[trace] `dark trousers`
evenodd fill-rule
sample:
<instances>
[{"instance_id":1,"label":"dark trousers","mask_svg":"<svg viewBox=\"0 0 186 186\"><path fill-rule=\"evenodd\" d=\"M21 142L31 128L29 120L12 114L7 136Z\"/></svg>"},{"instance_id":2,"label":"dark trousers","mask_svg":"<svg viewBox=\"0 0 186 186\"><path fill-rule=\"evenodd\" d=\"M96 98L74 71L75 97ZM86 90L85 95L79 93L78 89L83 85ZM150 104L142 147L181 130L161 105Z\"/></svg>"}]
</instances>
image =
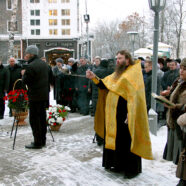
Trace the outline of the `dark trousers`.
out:
<instances>
[{"instance_id":1,"label":"dark trousers","mask_svg":"<svg viewBox=\"0 0 186 186\"><path fill-rule=\"evenodd\" d=\"M4 116L5 106L3 98L0 98L0 117L3 117Z\"/></svg>"},{"instance_id":2,"label":"dark trousers","mask_svg":"<svg viewBox=\"0 0 186 186\"><path fill-rule=\"evenodd\" d=\"M30 101L29 104L29 119L33 134L34 138L34 143L37 145L45 145L46 141L47 126L46 121L46 101Z\"/></svg>"}]
</instances>

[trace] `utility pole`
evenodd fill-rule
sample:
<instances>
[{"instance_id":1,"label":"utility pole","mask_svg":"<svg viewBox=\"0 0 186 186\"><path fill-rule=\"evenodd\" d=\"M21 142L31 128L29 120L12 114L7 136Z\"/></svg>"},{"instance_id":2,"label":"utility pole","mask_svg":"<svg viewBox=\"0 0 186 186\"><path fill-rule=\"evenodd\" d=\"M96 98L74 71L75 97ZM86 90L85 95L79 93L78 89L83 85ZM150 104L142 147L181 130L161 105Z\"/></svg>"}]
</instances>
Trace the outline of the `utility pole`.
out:
<instances>
[{"instance_id":1,"label":"utility pole","mask_svg":"<svg viewBox=\"0 0 186 186\"><path fill-rule=\"evenodd\" d=\"M90 56L89 51L89 28L88 24L90 20L90 17L88 13L87 12L87 0L85 0L85 2L86 14L84 16L84 20L86 24L86 28L87 40L87 47L86 54L89 61Z\"/></svg>"}]
</instances>

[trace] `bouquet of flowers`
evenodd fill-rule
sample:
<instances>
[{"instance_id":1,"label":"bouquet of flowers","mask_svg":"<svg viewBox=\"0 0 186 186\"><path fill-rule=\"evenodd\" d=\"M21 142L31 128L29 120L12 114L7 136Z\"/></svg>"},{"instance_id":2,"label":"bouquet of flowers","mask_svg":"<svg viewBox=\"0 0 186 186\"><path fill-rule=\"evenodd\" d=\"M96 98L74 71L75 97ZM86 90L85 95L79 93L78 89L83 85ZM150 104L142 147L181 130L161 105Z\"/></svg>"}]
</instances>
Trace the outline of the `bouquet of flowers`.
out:
<instances>
[{"instance_id":1,"label":"bouquet of flowers","mask_svg":"<svg viewBox=\"0 0 186 186\"><path fill-rule=\"evenodd\" d=\"M47 123L52 126L60 125L65 121L67 116L68 116L68 112L70 111L70 108L66 106L61 105L57 105L53 106L50 105L48 110L47 111Z\"/></svg>"},{"instance_id":2,"label":"bouquet of flowers","mask_svg":"<svg viewBox=\"0 0 186 186\"><path fill-rule=\"evenodd\" d=\"M8 95L4 97L4 100L8 100L8 107L13 109L18 110L24 111L28 109L28 99L27 90L21 89L16 89L11 91L7 94Z\"/></svg>"}]
</instances>

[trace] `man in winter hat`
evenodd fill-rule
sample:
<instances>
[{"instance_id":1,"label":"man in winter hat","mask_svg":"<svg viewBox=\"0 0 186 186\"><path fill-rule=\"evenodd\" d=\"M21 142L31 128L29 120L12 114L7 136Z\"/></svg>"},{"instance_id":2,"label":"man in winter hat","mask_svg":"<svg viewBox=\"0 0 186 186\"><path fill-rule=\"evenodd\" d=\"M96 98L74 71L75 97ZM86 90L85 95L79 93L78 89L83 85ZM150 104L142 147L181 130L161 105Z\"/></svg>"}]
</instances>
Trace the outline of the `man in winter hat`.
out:
<instances>
[{"instance_id":1,"label":"man in winter hat","mask_svg":"<svg viewBox=\"0 0 186 186\"><path fill-rule=\"evenodd\" d=\"M28 65L26 69L21 72L23 76L22 79L24 83L28 86L29 108L29 119L33 134L34 138L34 142L31 142L31 144L25 146L25 148L32 149L39 149L46 145L46 134L47 130L46 119L46 104L48 99L48 93L49 89L48 84L48 67L46 63L40 59L38 57L38 52L39 52L38 48L34 45L31 45L26 48L26 56L28 60Z\"/></svg>"}]
</instances>

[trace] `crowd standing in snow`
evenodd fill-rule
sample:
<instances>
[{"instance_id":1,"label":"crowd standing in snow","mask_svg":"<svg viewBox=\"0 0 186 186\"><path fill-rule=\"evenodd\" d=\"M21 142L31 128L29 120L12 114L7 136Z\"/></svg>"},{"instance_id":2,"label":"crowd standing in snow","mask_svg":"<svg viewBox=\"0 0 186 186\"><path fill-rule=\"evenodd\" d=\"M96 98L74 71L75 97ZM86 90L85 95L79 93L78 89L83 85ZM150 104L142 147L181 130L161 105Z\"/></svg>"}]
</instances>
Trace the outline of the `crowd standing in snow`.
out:
<instances>
[{"instance_id":1,"label":"crowd standing in snow","mask_svg":"<svg viewBox=\"0 0 186 186\"><path fill-rule=\"evenodd\" d=\"M44 147L46 143L46 109L49 105L49 91L52 86L54 90L54 98L57 104L69 106L72 112L78 112L83 115L88 115L95 116L95 127L96 137L98 145L103 145L103 167L112 171L123 172L127 178L132 178L138 175L142 171L141 158L152 159L148 130L147 112L150 108L152 76L152 62L148 55L146 59L140 58L135 63L127 51L120 51L117 55L116 64L107 59L96 56L92 63L83 57L78 60L69 57L67 65L62 58L57 58L54 63L54 66L48 66L46 58L38 59L38 47L29 45L26 51L25 59L28 63L26 70L19 65L14 58L9 58L9 64L6 68L0 61L0 119L4 119L4 113L5 109L3 97L12 90L16 80L22 78L23 82L28 85L29 105L29 119L35 141L25 147L37 149ZM182 161L186 155L186 121L185 117L186 107L186 60L163 58L158 58L157 89L157 93L167 97L172 102L177 106L173 107L157 103L158 120L164 119L168 130L167 143L164 152L162 156L167 160L178 164L177 175L180 179L179 185L186 185L186 161ZM12 116L11 108L8 116ZM100 125L101 122L106 125ZM142 140L143 136L147 137ZM144 101L138 101L139 99Z\"/></svg>"}]
</instances>

